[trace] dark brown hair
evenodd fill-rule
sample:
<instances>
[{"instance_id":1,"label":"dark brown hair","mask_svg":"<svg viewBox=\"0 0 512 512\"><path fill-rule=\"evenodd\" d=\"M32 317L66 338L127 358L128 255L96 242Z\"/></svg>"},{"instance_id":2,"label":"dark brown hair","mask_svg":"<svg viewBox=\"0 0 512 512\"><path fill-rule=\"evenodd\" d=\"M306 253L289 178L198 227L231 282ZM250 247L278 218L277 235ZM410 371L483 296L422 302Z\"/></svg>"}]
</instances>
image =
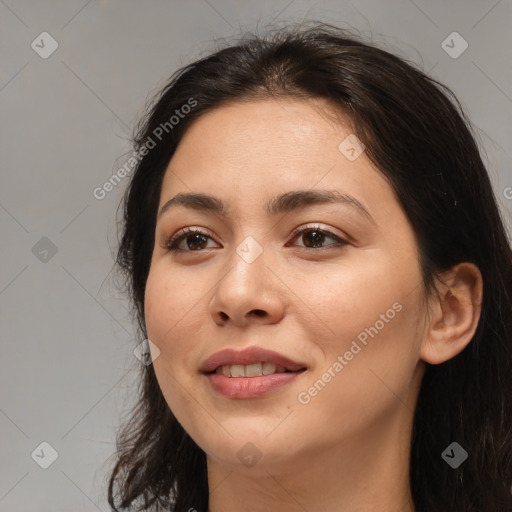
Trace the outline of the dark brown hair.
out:
<instances>
[{"instance_id":1,"label":"dark brown hair","mask_svg":"<svg viewBox=\"0 0 512 512\"><path fill-rule=\"evenodd\" d=\"M249 35L176 72L156 97L138 126L133 148L140 153L157 128L167 123L168 128L154 148L141 156L123 200L122 234L116 262L126 283L141 339L148 338L144 322L144 292L152 255L156 216L163 176L167 166L189 124L206 112L230 102L256 100L268 97L325 98L351 119L356 135L366 147L366 154L388 179L417 236L425 294L435 293L435 277L464 260L480 268L484 283L482 312L476 333L467 348L450 360L438 365L427 364L415 412L411 449L410 480L415 512L470 512L512 511L512 299L512 251L485 166L482 161L470 123L454 93L409 62L339 28L323 23L283 29L261 36ZM114 510L170 510L184 512L190 508L206 512L208 504L208 486L205 455L173 416L161 392L151 364L143 367L139 402L119 434L116 461L109 483L109 502ZM444 449L455 440L470 454L467 460L454 470L440 457ZM197 103L171 129L168 119L192 99Z\"/></svg>"}]
</instances>

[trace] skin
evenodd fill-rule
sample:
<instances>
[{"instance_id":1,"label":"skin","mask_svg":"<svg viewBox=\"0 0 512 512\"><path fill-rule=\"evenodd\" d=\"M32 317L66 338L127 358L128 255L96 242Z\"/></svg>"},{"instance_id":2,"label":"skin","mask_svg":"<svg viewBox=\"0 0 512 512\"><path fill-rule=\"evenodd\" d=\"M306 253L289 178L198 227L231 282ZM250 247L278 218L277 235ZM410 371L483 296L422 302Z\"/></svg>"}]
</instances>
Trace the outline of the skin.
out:
<instances>
[{"instance_id":1,"label":"skin","mask_svg":"<svg viewBox=\"0 0 512 512\"><path fill-rule=\"evenodd\" d=\"M156 224L154 250L146 289L145 308L148 337L161 352L154 360L154 369L166 401L178 420L207 455L211 512L238 510L252 511L401 512L414 511L408 479L412 418L426 362L437 364L456 356L470 342L479 320L483 281L476 266L464 262L443 275L445 284L439 284L440 298L426 297L422 287L418 251L414 232L386 179L363 153L351 162L337 147L352 131L348 120L334 114L333 106L322 100L268 99L234 103L208 112L191 124L169 164L162 186L159 208L179 192L203 192L217 196L231 209L227 218L177 205L161 216ZM224 348L243 348L256 345L275 350L308 366L308 370L286 386L258 399L231 400L213 391L206 377L197 370L207 357ZM272 196L298 189L337 190L357 198L372 215L374 222L344 204L317 204L272 217L263 208ZM397 302L401 308L356 355L306 404L298 402L298 394L308 390L351 346L361 332L373 325ZM209 236L200 250L192 250L195 239L182 240L179 253L166 250L166 239L187 225L199 228ZM327 249L315 248L307 235L290 236L295 228L314 224L349 242L342 246L327 235L320 243ZM264 251L249 264L235 250L250 235ZM236 454L250 441L261 458L252 466L245 465Z\"/></svg>"}]
</instances>

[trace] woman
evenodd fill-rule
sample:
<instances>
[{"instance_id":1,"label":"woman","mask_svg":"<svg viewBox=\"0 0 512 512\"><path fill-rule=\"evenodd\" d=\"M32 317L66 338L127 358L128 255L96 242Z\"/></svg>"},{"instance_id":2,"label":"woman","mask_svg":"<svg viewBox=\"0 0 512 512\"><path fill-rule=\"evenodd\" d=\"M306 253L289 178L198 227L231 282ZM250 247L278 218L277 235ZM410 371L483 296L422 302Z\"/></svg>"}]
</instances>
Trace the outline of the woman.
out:
<instances>
[{"instance_id":1,"label":"woman","mask_svg":"<svg viewBox=\"0 0 512 512\"><path fill-rule=\"evenodd\" d=\"M512 259L504 225L467 118L451 91L401 59L331 25L316 24L309 28L289 29L262 38L248 37L180 70L170 80L141 123L134 143L139 161L125 196L122 238L117 261L125 276L140 329L154 362L145 365L139 403L119 436L117 460L110 479L109 501L114 510L233 511L487 511L512 511L511 395Z\"/></svg>"}]
</instances>

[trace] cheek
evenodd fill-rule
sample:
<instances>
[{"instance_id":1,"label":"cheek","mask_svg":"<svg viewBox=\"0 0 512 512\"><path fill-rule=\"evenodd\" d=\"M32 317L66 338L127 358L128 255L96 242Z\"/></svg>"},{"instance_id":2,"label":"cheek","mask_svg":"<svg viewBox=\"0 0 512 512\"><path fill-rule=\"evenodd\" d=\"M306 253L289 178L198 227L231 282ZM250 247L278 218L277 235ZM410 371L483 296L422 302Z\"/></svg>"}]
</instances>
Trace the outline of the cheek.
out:
<instances>
[{"instance_id":1,"label":"cheek","mask_svg":"<svg viewBox=\"0 0 512 512\"><path fill-rule=\"evenodd\" d=\"M168 269L163 269L157 265L151 269L146 285L145 298L145 319L148 338L157 345L160 351L159 357L155 359L153 365L159 386L169 407L177 418L188 418L192 421L196 421L197 403L195 403L192 382L196 368L190 360L193 351L196 329L205 324L204 319L205 304L200 301L205 292L200 293L200 288L196 286L187 286L179 281L179 276L175 276L169 273Z\"/></svg>"},{"instance_id":2,"label":"cheek","mask_svg":"<svg viewBox=\"0 0 512 512\"><path fill-rule=\"evenodd\" d=\"M207 316L208 286L204 280L194 278L185 272L172 272L163 265L156 264L150 271L146 285L145 298L145 318L148 338L160 349L160 355L155 361L154 366L161 388L171 396L176 396L180 384L185 384L195 377L198 361L197 349L199 340L205 339L206 335L201 332L210 327Z\"/></svg>"},{"instance_id":3,"label":"cheek","mask_svg":"<svg viewBox=\"0 0 512 512\"><path fill-rule=\"evenodd\" d=\"M374 264L359 267L349 266L322 275L318 274L294 283L293 291L303 305L305 315L296 315L303 318L303 326L309 333L309 338L327 349L341 350L361 333L361 341L365 339L365 330L378 322L379 330L388 325L381 320L381 315L385 316L384 321L394 319L400 306L395 304L402 302L404 296L403 287L391 278L381 277L390 274ZM287 282L293 283L291 274Z\"/></svg>"},{"instance_id":4,"label":"cheek","mask_svg":"<svg viewBox=\"0 0 512 512\"><path fill-rule=\"evenodd\" d=\"M189 332L193 330L200 310L204 310L204 304L200 299L205 295L200 286L183 280L183 273L171 273L161 265L157 265L151 268L146 284L145 295L145 320L149 339L155 342L161 350L169 350L171 339L176 337L176 333L182 331L186 327Z\"/></svg>"},{"instance_id":5,"label":"cheek","mask_svg":"<svg viewBox=\"0 0 512 512\"><path fill-rule=\"evenodd\" d=\"M157 272L150 273L146 286L145 303L145 318L148 338L160 349L159 357L153 361L153 366L160 388L169 407L175 414L181 410L183 399L180 386L188 376L184 361L187 357L186 339L181 338L185 321L190 319L190 313L186 316L186 301L176 293L176 287L172 285L172 279Z\"/></svg>"},{"instance_id":6,"label":"cheek","mask_svg":"<svg viewBox=\"0 0 512 512\"><path fill-rule=\"evenodd\" d=\"M322 354L318 359L312 380L319 378L334 383L327 385L335 395L335 402L345 401L347 406L353 400L389 392L379 378L388 383L391 389L403 388L411 377L419 357L418 325L420 306L420 287L412 287L418 274L411 266L409 278L404 279L404 267L400 267L401 276L374 264L359 271L346 271L329 277L327 286L315 286L305 281L295 289L297 296L307 298L307 307L302 316L302 328L307 339L315 344ZM329 371L338 378L330 378Z\"/></svg>"},{"instance_id":7,"label":"cheek","mask_svg":"<svg viewBox=\"0 0 512 512\"><path fill-rule=\"evenodd\" d=\"M384 418L406 407L412 410L415 406L409 399L409 387L417 364L419 347L415 335L415 319L417 315L415 306L410 300L406 303L396 301L392 303L372 297L372 301L365 301L364 318L353 319L342 310L330 327L338 334L335 342L323 343L324 361L305 383L296 399L297 422L307 424L311 418L321 418L326 427L324 431L325 442L335 442L341 436L348 436L381 423ZM385 321L379 316L383 312Z\"/></svg>"}]
</instances>

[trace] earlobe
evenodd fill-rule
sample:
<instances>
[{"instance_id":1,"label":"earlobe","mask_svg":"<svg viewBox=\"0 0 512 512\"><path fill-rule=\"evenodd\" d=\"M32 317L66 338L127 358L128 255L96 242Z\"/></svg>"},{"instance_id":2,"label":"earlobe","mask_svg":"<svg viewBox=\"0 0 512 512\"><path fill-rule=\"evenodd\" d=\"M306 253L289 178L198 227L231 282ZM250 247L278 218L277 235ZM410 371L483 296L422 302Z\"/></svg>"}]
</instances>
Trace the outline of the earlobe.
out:
<instances>
[{"instance_id":1,"label":"earlobe","mask_svg":"<svg viewBox=\"0 0 512 512\"><path fill-rule=\"evenodd\" d=\"M438 288L440 298L432 298L430 304L430 315L420 350L420 358L429 364L440 364L454 357L465 349L473 337L480 319L483 291L483 280L478 267L471 263L464 262L457 265L442 275L442 283Z\"/></svg>"}]
</instances>

